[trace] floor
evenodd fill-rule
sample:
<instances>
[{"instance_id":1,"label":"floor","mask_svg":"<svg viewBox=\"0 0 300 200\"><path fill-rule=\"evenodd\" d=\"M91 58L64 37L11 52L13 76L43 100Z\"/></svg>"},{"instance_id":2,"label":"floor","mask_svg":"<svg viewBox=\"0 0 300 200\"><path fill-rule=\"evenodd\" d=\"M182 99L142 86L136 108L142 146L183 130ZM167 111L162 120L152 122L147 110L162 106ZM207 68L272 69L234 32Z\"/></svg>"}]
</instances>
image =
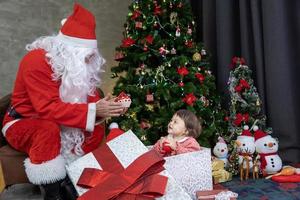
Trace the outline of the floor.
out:
<instances>
[{"instance_id":1,"label":"floor","mask_svg":"<svg viewBox=\"0 0 300 200\"><path fill-rule=\"evenodd\" d=\"M16 184L4 190L0 195L0 200L43 200L39 187L29 184Z\"/></svg>"}]
</instances>

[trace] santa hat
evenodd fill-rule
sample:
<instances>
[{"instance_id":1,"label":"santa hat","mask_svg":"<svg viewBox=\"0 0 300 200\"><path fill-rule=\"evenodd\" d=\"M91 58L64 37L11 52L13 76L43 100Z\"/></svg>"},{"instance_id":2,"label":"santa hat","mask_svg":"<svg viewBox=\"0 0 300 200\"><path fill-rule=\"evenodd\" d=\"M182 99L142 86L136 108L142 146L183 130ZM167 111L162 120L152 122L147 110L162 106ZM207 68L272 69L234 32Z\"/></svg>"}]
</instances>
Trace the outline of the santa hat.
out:
<instances>
[{"instance_id":1,"label":"santa hat","mask_svg":"<svg viewBox=\"0 0 300 200\"><path fill-rule=\"evenodd\" d=\"M218 143L222 143L226 144L225 140L221 137L219 135L218 139Z\"/></svg>"},{"instance_id":2,"label":"santa hat","mask_svg":"<svg viewBox=\"0 0 300 200\"><path fill-rule=\"evenodd\" d=\"M112 122L109 126L109 130L110 130L109 134L107 135L106 142L108 142L113 139L123 134L124 132L123 130L119 128L119 126L116 122Z\"/></svg>"},{"instance_id":3,"label":"santa hat","mask_svg":"<svg viewBox=\"0 0 300 200\"><path fill-rule=\"evenodd\" d=\"M95 19L94 15L86 9L79 4L76 3L74 6L73 13L66 19L62 20L62 26L60 31L57 37L65 43L76 47L93 48L97 48L97 43L95 31L96 26Z\"/></svg>"},{"instance_id":4,"label":"santa hat","mask_svg":"<svg viewBox=\"0 0 300 200\"><path fill-rule=\"evenodd\" d=\"M259 140L261 138L268 136L264 131L260 130L256 130L254 133L255 141Z\"/></svg>"},{"instance_id":5,"label":"santa hat","mask_svg":"<svg viewBox=\"0 0 300 200\"><path fill-rule=\"evenodd\" d=\"M246 125L242 128L244 129L241 134L240 136L245 137L253 137L249 129L249 126Z\"/></svg>"}]
</instances>

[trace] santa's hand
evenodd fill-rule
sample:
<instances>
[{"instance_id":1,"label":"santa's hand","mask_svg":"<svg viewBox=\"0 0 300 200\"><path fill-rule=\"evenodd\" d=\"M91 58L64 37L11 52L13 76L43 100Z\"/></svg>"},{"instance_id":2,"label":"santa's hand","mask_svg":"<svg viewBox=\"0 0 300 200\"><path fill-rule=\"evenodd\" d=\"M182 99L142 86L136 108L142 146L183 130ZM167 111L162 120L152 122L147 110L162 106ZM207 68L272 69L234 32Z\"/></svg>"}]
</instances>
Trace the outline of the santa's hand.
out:
<instances>
[{"instance_id":1,"label":"santa's hand","mask_svg":"<svg viewBox=\"0 0 300 200\"><path fill-rule=\"evenodd\" d=\"M105 118L108 117L115 117L119 116L124 113L124 108L120 102L116 102L112 101L112 97L109 95L101 99L97 102L96 103L96 115L97 117L101 117Z\"/></svg>"}]
</instances>

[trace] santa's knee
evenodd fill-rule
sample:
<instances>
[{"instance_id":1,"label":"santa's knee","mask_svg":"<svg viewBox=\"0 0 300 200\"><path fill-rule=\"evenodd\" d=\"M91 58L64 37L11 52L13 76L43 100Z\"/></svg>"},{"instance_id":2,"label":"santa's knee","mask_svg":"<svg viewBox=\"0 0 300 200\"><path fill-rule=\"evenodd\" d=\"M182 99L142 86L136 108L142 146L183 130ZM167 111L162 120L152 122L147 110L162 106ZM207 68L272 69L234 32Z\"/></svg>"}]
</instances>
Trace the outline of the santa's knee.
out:
<instances>
[{"instance_id":1,"label":"santa's knee","mask_svg":"<svg viewBox=\"0 0 300 200\"><path fill-rule=\"evenodd\" d=\"M42 121L37 132L35 133L29 152L28 151L29 157L31 162L35 164L39 164L53 159L59 155L60 153L60 149L61 145L60 140L60 130L59 126L55 123L50 121Z\"/></svg>"},{"instance_id":2,"label":"santa's knee","mask_svg":"<svg viewBox=\"0 0 300 200\"><path fill-rule=\"evenodd\" d=\"M29 158L24 161L25 169L28 178L31 183L39 185L44 184L54 183L65 178L66 175L65 162L64 158L60 154L60 131L59 127L56 123L49 121L41 121L37 131L32 139L30 148L28 154Z\"/></svg>"}]
</instances>

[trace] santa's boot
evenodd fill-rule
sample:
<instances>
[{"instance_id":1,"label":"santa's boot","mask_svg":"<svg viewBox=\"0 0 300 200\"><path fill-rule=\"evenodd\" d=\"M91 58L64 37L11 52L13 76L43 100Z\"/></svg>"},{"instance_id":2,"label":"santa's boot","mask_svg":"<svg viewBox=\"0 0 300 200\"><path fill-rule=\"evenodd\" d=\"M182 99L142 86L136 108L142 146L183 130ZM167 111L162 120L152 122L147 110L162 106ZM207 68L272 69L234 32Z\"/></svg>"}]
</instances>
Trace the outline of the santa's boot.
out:
<instances>
[{"instance_id":1,"label":"santa's boot","mask_svg":"<svg viewBox=\"0 0 300 200\"><path fill-rule=\"evenodd\" d=\"M44 190L44 200L63 200L61 196L60 197L60 193L61 181L58 181L58 182L47 184L45 184L41 185Z\"/></svg>"}]
</instances>

